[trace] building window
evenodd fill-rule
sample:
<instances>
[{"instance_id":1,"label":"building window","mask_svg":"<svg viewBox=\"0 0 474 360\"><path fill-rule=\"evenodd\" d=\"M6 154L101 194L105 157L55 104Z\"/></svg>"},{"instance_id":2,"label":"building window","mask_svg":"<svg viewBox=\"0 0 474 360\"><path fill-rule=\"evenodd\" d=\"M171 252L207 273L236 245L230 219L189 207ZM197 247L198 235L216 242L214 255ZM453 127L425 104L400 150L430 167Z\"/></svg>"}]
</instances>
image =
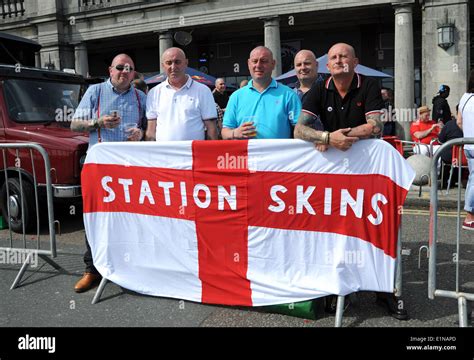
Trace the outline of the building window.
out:
<instances>
[{"instance_id":1,"label":"building window","mask_svg":"<svg viewBox=\"0 0 474 360\"><path fill-rule=\"evenodd\" d=\"M25 12L24 4L24 0L0 0L1 12L3 20L4 19L8 17L9 18L23 16Z\"/></svg>"},{"instance_id":2,"label":"building window","mask_svg":"<svg viewBox=\"0 0 474 360\"><path fill-rule=\"evenodd\" d=\"M105 4L110 3L110 0L79 0L79 6L81 7L85 7L89 6Z\"/></svg>"}]
</instances>

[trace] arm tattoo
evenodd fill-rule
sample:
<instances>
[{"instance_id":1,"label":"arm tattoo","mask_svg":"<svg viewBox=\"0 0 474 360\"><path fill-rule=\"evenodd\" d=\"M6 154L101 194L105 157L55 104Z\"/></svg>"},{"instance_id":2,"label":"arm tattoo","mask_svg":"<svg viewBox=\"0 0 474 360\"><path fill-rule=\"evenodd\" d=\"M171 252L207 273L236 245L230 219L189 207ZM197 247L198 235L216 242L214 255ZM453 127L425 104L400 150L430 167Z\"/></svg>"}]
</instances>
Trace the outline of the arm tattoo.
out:
<instances>
[{"instance_id":1,"label":"arm tattoo","mask_svg":"<svg viewBox=\"0 0 474 360\"><path fill-rule=\"evenodd\" d=\"M373 113L366 116L366 121L374 127L374 132L372 133L372 137L380 137L383 132L384 125L382 121L381 122L381 117L380 113Z\"/></svg>"},{"instance_id":2,"label":"arm tattoo","mask_svg":"<svg viewBox=\"0 0 474 360\"><path fill-rule=\"evenodd\" d=\"M294 134L296 138L315 143L324 143L324 136L323 131L314 130L311 126L315 123L316 117L307 113L301 112L298 121L297 125L296 125Z\"/></svg>"},{"instance_id":3,"label":"arm tattoo","mask_svg":"<svg viewBox=\"0 0 474 360\"><path fill-rule=\"evenodd\" d=\"M95 129L91 126L90 121L86 120L83 120L73 119L71 125L71 129L72 131L81 132L89 132Z\"/></svg>"}]
</instances>

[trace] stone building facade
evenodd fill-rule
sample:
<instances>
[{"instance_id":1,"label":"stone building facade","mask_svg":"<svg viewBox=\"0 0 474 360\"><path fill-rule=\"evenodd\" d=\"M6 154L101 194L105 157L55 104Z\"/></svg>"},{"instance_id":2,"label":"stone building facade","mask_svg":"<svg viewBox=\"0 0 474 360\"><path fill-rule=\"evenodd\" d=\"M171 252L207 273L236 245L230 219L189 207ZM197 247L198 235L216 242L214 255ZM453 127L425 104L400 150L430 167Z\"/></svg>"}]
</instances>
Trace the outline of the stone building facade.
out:
<instances>
[{"instance_id":1,"label":"stone building facade","mask_svg":"<svg viewBox=\"0 0 474 360\"><path fill-rule=\"evenodd\" d=\"M187 52L191 67L226 79L228 83L237 83L249 75L246 63L250 49L263 43L278 54L275 75L290 70L294 53L302 48L312 49L318 56L324 55L333 43L343 41L353 45L362 64L393 74L395 78L383 80L383 85L395 88L395 106L400 109L412 109L417 104L430 104L440 84L448 84L451 88L450 104L453 110L466 87L468 73L472 65L470 29L474 16L468 0L304 0L187 0L149 0L145 1L123 0L0 0L0 30L36 41L43 46L36 59L37 67L53 66L57 69L71 68L84 75L103 76L112 57L119 52L129 53L135 60L137 69L147 74L160 71L160 54L169 46L180 46ZM446 28L453 33L453 40L439 46L438 31Z\"/></svg>"}]
</instances>

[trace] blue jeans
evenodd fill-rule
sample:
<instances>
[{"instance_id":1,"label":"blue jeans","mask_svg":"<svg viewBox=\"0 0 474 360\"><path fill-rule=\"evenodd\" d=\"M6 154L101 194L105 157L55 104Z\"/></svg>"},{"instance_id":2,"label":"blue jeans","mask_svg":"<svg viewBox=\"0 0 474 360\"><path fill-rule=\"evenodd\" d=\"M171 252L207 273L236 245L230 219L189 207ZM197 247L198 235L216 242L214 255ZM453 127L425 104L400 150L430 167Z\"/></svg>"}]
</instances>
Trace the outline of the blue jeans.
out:
<instances>
[{"instance_id":1,"label":"blue jeans","mask_svg":"<svg viewBox=\"0 0 474 360\"><path fill-rule=\"evenodd\" d=\"M465 198L465 205L464 210L474 215L474 150L465 150L465 154L468 162L469 174L468 182L466 187Z\"/></svg>"}]
</instances>

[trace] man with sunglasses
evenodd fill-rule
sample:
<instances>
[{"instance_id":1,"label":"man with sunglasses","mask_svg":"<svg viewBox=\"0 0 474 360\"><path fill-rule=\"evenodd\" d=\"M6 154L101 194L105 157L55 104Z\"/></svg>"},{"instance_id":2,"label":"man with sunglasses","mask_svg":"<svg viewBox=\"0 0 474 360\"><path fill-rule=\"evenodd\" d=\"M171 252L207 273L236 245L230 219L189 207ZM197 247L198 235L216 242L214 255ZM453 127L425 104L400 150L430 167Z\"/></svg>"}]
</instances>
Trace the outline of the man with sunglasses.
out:
<instances>
[{"instance_id":1,"label":"man with sunglasses","mask_svg":"<svg viewBox=\"0 0 474 360\"><path fill-rule=\"evenodd\" d=\"M89 147L101 142L122 141L140 141L143 137L146 126L146 95L141 91L131 86L135 73L133 60L127 54L119 54L113 60L109 68L110 77L106 82L93 85L88 88L75 112L71 125L71 131L89 132ZM101 276L94 266L90 247L86 237L86 245L87 249L84 258L86 268L82 278L75 285L75 291L81 293L89 290L100 282Z\"/></svg>"}]
</instances>

